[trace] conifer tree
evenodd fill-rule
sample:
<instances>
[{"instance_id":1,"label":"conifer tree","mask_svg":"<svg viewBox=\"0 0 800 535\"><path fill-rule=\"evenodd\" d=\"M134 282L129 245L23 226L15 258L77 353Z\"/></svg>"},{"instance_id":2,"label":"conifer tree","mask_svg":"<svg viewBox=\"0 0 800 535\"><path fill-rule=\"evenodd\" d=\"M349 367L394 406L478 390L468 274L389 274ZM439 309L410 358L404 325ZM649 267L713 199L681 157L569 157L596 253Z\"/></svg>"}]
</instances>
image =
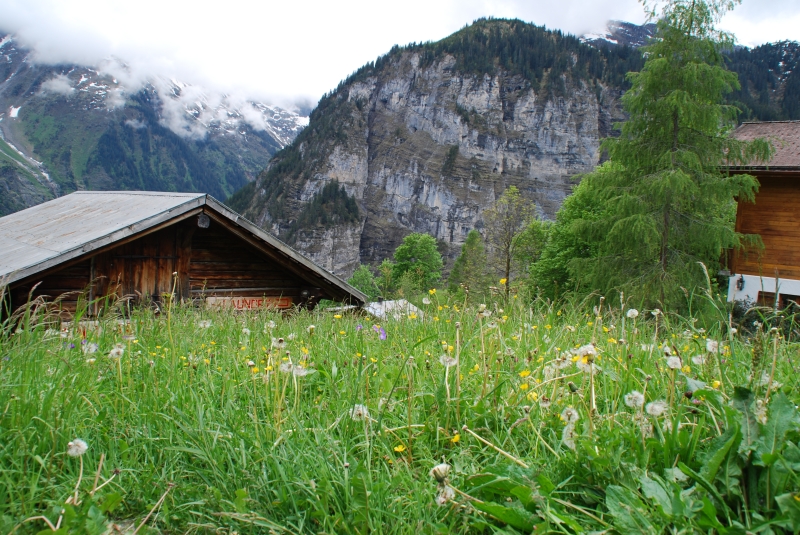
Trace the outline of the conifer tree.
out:
<instances>
[{"instance_id":1,"label":"conifer tree","mask_svg":"<svg viewBox=\"0 0 800 535\"><path fill-rule=\"evenodd\" d=\"M593 289L623 288L633 290L649 302L675 303L683 294L681 288L690 289L703 280L699 262L715 264L724 249L739 246L745 236L735 233L732 223L736 199L752 202L758 182L750 175L727 175L723 166L766 157L769 150L767 142L742 143L727 136L735 124L737 109L722 103L725 95L738 87L737 76L725 69L722 52L734 45L732 35L716 30L714 24L739 1L725 0L670 0L664 7L655 38L645 49L646 61L641 72L628 74L632 87L623 97L623 106L630 115L619 137L605 140L602 146L610 160L585 178L605 211L596 223L584 225L580 231L598 244L598 256L582 263L580 271Z\"/></svg>"},{"instance_id":2,"label":"conifer tree","mask_svg":"<svg viewBox=\"0 0 800 535\"><path fill-rule=\"evenodd\" d=\"M470 297L482 297L486 292L490 283L487 271L488 263L482 236L474 229L468 233L466 241L462 246L460 254L455 262L448 281L450 291L455 292L460 291L462 287L467 291Z\"/></svg>"}]
</instances>

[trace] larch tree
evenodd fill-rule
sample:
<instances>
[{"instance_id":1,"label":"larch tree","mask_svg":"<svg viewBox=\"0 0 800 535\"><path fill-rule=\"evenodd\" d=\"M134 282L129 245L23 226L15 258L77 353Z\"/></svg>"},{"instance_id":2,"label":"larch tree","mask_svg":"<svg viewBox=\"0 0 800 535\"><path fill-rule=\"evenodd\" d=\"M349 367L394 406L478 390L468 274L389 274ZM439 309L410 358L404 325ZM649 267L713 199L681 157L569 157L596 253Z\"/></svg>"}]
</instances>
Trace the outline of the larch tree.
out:
<instances>
[{"instance_id":1,"label":"larch tree","mask_svg":"<svg viewBox=\"0 0 800 535\"><path fill-rule=\"evenodd\" d=\"M510 186L497 200L493 206L484 212L485 235L492 259L497 267L505 288L505 294L508 298L515 266L514 260L516 248L518 244L517 239L520 234L530 223L534 215L534 204L523 197L515 186Z\"/></svg>"},{"instance_id":2,"label":"larch tree","mask_svg":"<svg viewBox=\"0 0 800 535\"><path fill-rule=\"evenodd\" d=\"M732 224L736 201L752 201L759 183L750 175L729 175L724 166L767 158L771 147L764 141L745 143L733 139L728 135L736 123L737 108L723 104L724 96L739 86L736 74L725 70L723 51L733 48L733 36L714 29L721 16L734 7L738 0L671 0L665 4L652 42L644 48L646 62L641 72L629 73L631 88L621 99L630 119L622 125L620 137L606 139L601 146L610 159L584 178L604 210L598 219L582 226L581 233L597 244L597 256L583 261L577 270L590 287L604 291L614 288L630 290L652 303L673 304L705 278L698 262L716 265L724 249L736 247L749 237L736 233ZM649 8L654 19L655 9Z\"/></svg>"}]
</instances>

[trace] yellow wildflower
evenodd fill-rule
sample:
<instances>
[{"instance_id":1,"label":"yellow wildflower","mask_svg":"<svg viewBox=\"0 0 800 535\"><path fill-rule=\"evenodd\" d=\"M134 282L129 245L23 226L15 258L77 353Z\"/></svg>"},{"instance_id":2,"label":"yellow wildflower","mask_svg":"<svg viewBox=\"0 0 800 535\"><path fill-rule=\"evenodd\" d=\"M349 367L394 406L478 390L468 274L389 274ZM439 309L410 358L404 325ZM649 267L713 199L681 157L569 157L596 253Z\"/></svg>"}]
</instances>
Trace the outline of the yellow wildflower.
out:
<instances>
[{"instance_id":1,"label":"yellow wildflower","mask_svg":"<svg viewBox=\"0 0 800 535\"><path fill-rule=\"evenodd\" d=\"M538 393L534 391L531 392L526 395L528 396L526 396L529 401L533 401L534 402L538 401Z\"/></svg>"},{"instance_id":2,"label":"yellow wildflower","mask_svg":"<svg viewBox=\"0 0 800 535\"><path fill-rule=\"evenodd\" d=\"M521 378L525 378L527 377L532 373L528 370L524 370L518 373Z\"/></svg>"},{"instance_id":3,"label":"yellow wildflower","mask_svg":"<svg viewBox=\"0 0 800 535\"><path fill-rule=\"evenodd\" d=\"M456 433L451 439L451 443L455 443L459 442L461 437L460 434Z\"/></svg>"},{"instance_id":4,"label":"yellow wildflower","mask_svg":"<svg viewBox=\"0 0 800 535\"><path fill-rule=\"evenodd\" d=\"M394 447L394 451L398 453L402 453L403 452L407 449L405 445L403 444L399 444L399 445Z\"/></svg>"},{"instance_id":5,"label":"yellow wildflower","mask_svg":"<svg viewBox=\"0 0 800 535\"><path fill-rule=\"evenodd\" d=\"M529 384L528 383L524 383L519 386L520 390L524 391L528 389L529 388Z\"/></svg>"},{"instance_id":6,"label":"yellow wildflower","mask_svg":"<svg viewBox=\"0 0 800 535\"><path fill-rule=\"evenodd\" d=\"M430 295L435 295L436 293L436 289L434 288L428 291Z\"/></svg>"},{"instance_id":7,"label":"yellow wildflower","mask_svg":"<svg viewBox=\"0 0 800 535\"><path fill-rule=\"evenodd\" d=\"M501 286L502 285L505 285L507 283L507 279L505 278L501 278L499 282Z\"/></svg>"}]
</instances>

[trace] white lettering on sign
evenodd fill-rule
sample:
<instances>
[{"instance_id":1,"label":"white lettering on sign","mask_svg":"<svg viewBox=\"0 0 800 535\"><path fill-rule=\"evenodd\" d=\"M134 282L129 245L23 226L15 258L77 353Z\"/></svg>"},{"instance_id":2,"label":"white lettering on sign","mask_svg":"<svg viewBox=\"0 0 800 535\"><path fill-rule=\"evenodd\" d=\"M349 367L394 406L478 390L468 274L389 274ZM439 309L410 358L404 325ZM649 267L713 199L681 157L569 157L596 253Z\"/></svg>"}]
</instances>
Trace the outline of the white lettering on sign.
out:
<instances>
[{"instance_id":1,"label":"white lettering on sign","mask_svg":"<svg viewBox=\"0 0 800 535\"><path fill-rule=\"evenodd\" d=\"M254 310L272 308L284 309L292 307L292 297L220 297L212 296L206 298L206 303L208 307L222 309L247 310Z\"/></svg>"}]
</instances>

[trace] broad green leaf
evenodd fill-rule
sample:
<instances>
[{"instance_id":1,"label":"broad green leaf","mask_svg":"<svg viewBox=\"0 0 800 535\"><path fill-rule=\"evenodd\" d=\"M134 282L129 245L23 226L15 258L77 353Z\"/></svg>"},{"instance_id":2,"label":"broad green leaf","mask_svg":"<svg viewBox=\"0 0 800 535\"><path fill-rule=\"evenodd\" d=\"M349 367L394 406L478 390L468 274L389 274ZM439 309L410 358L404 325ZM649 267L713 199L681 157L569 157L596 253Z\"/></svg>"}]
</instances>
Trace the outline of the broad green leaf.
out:
<instances>
[{"instance_id":1,"label":"broad green leaf","mask_svg":"<svg viewBox=\"0 0 800 535\"><path fill-rule=\"evenodd\" d=\"M534 529L536 516L524 510L503 506L493 502L471 502L474 508L489 514L493 517L508 525L526 532L530 532Z\"/></svg>"},{"instance_id":2,"label":"broad green leaf","mask_svg":"<svg viewBox=\"0 0 800 535\"><path fill-rule=\"evenodd\" d=\"M652 479L645 475L643 475L640 479L641 486L643 494L657 505L666 517L673 517L672 499L661 481Z\"/></svg>"},{"instance_id":3,"label":"broad green leaf","mask_svg":"<svg viewBox=\"0 0 800 535\"><path fill-rule=\"evenodd\" d=\"M721 465L729 453L738 443L741 439L741 435L738 428L738 424L735 424L728 428L724 433L713 440L707 452L703 458L703 465L700 471L700 476L709 482L713 482Z\"/></svg>"},{"instance_id":4,"label":"broad green leaf","mask_svg":"<svg viewBox=\"0 0 800 535\"><path fill-rule=\"evenodd\" d=\"M686 465L685 463L679 462L678 467L682 472L693 479L702 487L707 491L720 503L730 511L730 510L717 489L709 482L699 474Z\"/></svg>"},{"instance_id":5,"label":"broad green leaf","mask_svg":"<svg viewBox=\"0 0 800 535\"><path fill-rule=\"evenodd\" d=\"M782 514L791 523L792 529L796 534L800 528L800 493L787 493L776 497L775 500Z\"/></svg>"},{"instance_id":6,"label":"broad green leaf","mask_svg":"<svg viewBox=\"0 0 800 535\"><path fill-rule=\"evenodd\" d=\"M657 531L644 512L647 510L645 504L641 502L635 493L628 489L615 485L611 485L606 490L606 506L609 512L614 518L614 525L622 535L648 533L654 533Z\"/></svg>"},{"instance_id":7,"label":"broad green leaf","mask_svg":"<svg viewBox=\"0 0 800 535\"><path fill-rule=\"evenodd\" d=\"M542 474L537 477L537 482L539 485L539 489L543 495L550 495L551 492L556 489L556 487L549 478Z\"/></svg>"},{"instance_id":8,"label":"broad green leaf","mask_svg":"<svg viewBox=\"0 0 800 535\"><path fill-rule=\"evenodd\" d=\"M106 513L112 511L122 502L122 496L118 493L112 493L107 495L101 505L101 512Z\"/></svg>"},{"instance_id":9,"label":"broad green leaf","mask_svg":"<svg viewBox=\"0 0 800 535\"><path fill-rule=\"evenodd\" d=\"M752 411L752 405L754 401L753 393L749 389L742 387L735 387L732 402L733 407L740 413L739 422L742 435L742 440L739 445L738 452L745 457L749 456L749 452L753 444L759 437L758 423Z\"/></svg>"},{"instance_id":10,"label":"broad green leaf","mask_svg":"<svg viewBox=\"0 0 800 535\"><path fill-rule=\"evenodd\" d=\"M778 392L772 399L769 406L767 423L763 427L763 432L756 446L757 464L765 465L764 454L778 454L784 445L785 437L787 432L800 426L800 418L794 405L783 392Z\"/></svg>"},{"instance_id":11,"label":"broad green leaf","mask_svg":"<svg viewBox=\"0 0 800 535\"><path fill-rule=\"evenodd\" d=\"M234 506L237 512L242 514L247 512L246 502L248 494L245 489L239 489L235 491Z\"/></svg>"}]
</instances>

